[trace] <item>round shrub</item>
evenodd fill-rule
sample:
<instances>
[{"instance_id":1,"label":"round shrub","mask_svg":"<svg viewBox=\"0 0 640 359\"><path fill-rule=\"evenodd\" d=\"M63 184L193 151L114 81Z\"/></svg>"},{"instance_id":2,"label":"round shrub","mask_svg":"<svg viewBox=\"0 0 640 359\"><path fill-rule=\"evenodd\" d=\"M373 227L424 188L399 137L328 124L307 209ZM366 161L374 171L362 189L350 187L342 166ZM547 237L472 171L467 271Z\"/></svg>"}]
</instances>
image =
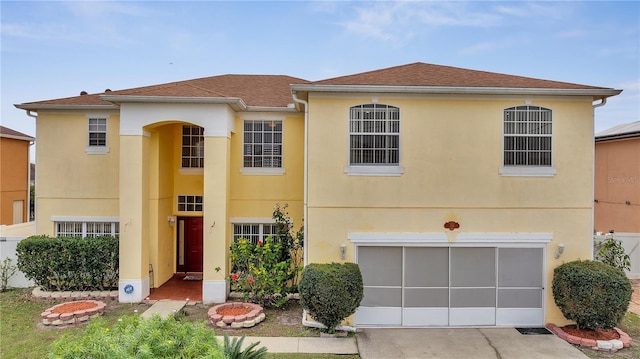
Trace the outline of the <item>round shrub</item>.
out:
<instances>
[{"instance_id":1,"label":"round shrub","mask_svg":"<svg viewBox=\"0 0 640 359\"><path fill-rule=\"evenodd\" d=\"M356 263L331 263L329 264L310 264L305 267L302 273L299 285L300 302L303 308L316 320L326 326L329 332L333 332L335 328L341 321L355 312L363 297L363 285L361 271Z\"/></svg>"},{"instance_id":2,"label":"round shrub","mask_svg":"<svg viewBox=\"0 0 640 359\"><path fill-rule=\"evenodd\" d=\"M626 312L631 299L632 287L624 272L616 268L601 262L585 260L565 263L555 268L552 286L553 294L555 302L567 319L575 321L579 329L595 329L599 328L610 329L616 326L623 317Z\"/></svg>"}]
</instances>

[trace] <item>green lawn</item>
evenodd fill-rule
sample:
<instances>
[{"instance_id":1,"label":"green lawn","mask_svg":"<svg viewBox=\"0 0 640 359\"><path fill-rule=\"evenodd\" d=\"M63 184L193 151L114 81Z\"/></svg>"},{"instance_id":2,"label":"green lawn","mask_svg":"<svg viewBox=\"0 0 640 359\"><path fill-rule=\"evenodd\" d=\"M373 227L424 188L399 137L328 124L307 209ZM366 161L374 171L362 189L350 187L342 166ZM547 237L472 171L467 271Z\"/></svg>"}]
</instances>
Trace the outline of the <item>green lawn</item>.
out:
<instances>
[{"instance_id":1,"label":"green lawn","mask_svg":"<svg viewBox=\"0 0 640 359\"><path fill-rule=\"evenodd\" d=\"M640 317L633 313L627 312L624 318L618 327L626 332L633 340L631 347L621 350L616 353L605 353L585 348L580 348L584 353L591 358L618 358L622 359L633 358L640 358L640 343L635 342L640 339Z\"/></svg>"},{"instance_id":2,"label":"green lawn","mask_svg":"<svg viewBox=\"0 0 640 359\"><path fill-rule=\"evenodd\" d=\"M39 359L45 357L51 343L66 333L75 336L81 336L84 332L86 326L72 327L63 329L47 327L41 324L40 315L44 310L58 303L53 301L39 301L31 298L31 289L13 289L0 294L0 358L35 358ZM136 312L141 313L149 307L143 304L126 304L108 300L104 316L107 320L115 323L120 316L127 315L132 315ZM273 331L283 334L298 336L318 335L316 331L310 329L287 325L278 329L274 322L268 321L269 325L261 325L260 331L254 330L251 335L257 335L264 336ZM358 359L359 355L301 354L275 354L271 353L268 358L301 359L319 358L324 359ZM199 312L204 312L204 308L189 308L188 313L193 314L184 316L191 320L202 320L206 317Z\"/></svg>"}]
</instances>

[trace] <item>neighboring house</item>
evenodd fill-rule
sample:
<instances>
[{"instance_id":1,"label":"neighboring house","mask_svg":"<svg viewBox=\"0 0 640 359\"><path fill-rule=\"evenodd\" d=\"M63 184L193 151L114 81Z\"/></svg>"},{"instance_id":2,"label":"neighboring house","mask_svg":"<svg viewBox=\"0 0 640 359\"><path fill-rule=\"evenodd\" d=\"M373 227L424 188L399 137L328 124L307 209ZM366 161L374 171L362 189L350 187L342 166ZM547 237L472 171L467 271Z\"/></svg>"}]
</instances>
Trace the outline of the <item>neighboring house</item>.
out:
<instances>
[{"instance_id":1,"label":"neighboring house","mask_svg":"<svg viewBox=\"0 0 640 359\"><path fill-rule=\"evenodd\" d=\"M0 126L0 225L7 225L28 222L29 194L29 152L30 146L35 139L33 137L6 127Z\"/></svg>"},{"instance_id":2,"label":"neighboring house","mask_svg":"<svg viewBox=\"0 0 640 359\"><path fill-rule=\"evenodd\" d=\"M631 257L631 269L628 274L634 277L640 276L640 132L640 121L624 124L596 133L595 138L595 188L594 231L604 233L615 231L614 238L622 240L628 253Z\"/></svg>"},{"instance_id":3,"label":"neighboring house","mask_svg":"<svg viewBox=\"0 0 640 359\"><path fill-rule=\"evenodd\" d=\"M37 233L53 235L120 235L120 301L141 302L149 293L150 281L157 287L178 271L203 271L203 301L221 302L227 299L229 266L228 246L239 235L256 239L270 232L272 205L286 202L296 224L305 223L305 262L355 261L362 267L366 296L351 324L359 326L437 326L536 325L564 320L551 295L552 270L563 262L591 256L593 193L593 105L621 92L613 89L416 63L315 82L285 76L225 75L133 89L15 105L28 111L37 111L38 145ZM154 269L154 279L149 279L149 265ZM561 243L565 252L555 254Z\"/></svg>"}]
</instances>

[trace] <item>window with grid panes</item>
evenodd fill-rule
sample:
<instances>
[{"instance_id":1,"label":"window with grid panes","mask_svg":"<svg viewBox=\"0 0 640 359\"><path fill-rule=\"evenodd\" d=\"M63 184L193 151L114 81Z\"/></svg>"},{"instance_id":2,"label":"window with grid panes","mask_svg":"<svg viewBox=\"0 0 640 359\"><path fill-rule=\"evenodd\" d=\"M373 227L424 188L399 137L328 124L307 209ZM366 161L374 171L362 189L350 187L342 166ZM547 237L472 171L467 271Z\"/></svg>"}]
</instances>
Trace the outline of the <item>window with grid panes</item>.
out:
<instances>
[{"instance_id":1,"label":"window with grid panes","mask_svg":"<svg viewBox=\"0 0 640 359\"><path fill-rule=\"evenodd\" d=\"M254 244L257 244L259 240L266 241L268 236L273 235L273 239L277 240L275 233L277 233L277 229L276 224L256 223L252 223L248 224L234 224L233 241L238 240L236 239L243 238L249 240Z\"/></svg>"},{"instance_id":2,"label":"window with grid panes","mask_svg":"<svg viewBox=\"0 0 640 359\"><path fill-rule=\"evenodd\" d=\"M246 168L282 168L282 148L283 126L282 121L272 120L244 120L244 133L243 166Z\"/></svg>"},{"instance_id":3,"label":"window with grid panes","mask_svg":"<svg viewBox=\"0 0 640 359\"><path fill-rule=\"evenodd\" d=\"M349 117L349 128L350 142L349 165L364 165L399 166L400 113L398 107L381 104L363 104L350 108Z\"/></svg>"},{"instance_id":4,"label":"window with grid panes","mask_svg":"<svg viewBox=\"0 0 640 359\"><path fill-rule=\"evenodd\" d=\"M95 237L108 236L119 237L119 222L55 222L56 232L56 236L63 237Z\"/></svg>"},{"instance_id":5,"label":"window with grid panes","mask_svg":"<svg viewBox=\"0 0 640 359\"><path fill-rule=\"evenodd\" d=\"M503 129L504 133L503 137L504 145L503 162L504 166L535 166L552 167L552 111L547 108L536 106L527 105L508 108L504 110Z\"/></svg>"},{"instance_id":6,"label":"window with grid panes","mask_svg":"<svg viewBox=\"0 0 640 359\"><path fill-rule=\"evenodd\" d=\"M182 143L181 168L204 168L204 138L203 133L204 129L201 127L193 125L184 125L182 128Z\"/></svg>"},{"instance_id":7,"label":"window with grid panes","mask_svg":"<svg viewBox=\"0 0 640 359\"><path fill-rule=\"evenodd\" d=\"M88 147L102 147L106 146L107 134L107 118L88 118Z\"/></svg>"},{"instance_id":8,"label":"window with grid panes","mask_svg":"<svg viewBox=\"0 0 640 359\"><path fill-rule=\"evenodd\" d=\"M197 195L179 195L177 199L177 210L181 212L201 212L203 209L203 196Z\"/></svg>"}]
</instances>

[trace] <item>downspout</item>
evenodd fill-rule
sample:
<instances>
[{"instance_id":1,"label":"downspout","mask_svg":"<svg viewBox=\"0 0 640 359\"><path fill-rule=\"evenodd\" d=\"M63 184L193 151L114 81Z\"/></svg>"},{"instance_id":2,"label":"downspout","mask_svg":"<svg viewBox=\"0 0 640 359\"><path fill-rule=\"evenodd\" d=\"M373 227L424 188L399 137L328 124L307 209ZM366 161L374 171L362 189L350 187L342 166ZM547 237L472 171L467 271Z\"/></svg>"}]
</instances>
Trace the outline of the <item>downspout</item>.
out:
<instances>
[{"instance_id":1,"label":"downspout","mask_svg":"<svg viewBox=\"0 0 640 359\"><path fill-rule=\"evenodd\" d=\"M298 98L296 92L292 91L293 100L298 103L302 104L304 108L304 176L303 215L304 221L308 221L308 102ZM306 310L303 310L302 317L302 323L304 326L322 329L326 329L326 326L318 322L306 320L307 316ZM307 223L304 224L303 231L303 236L304 240L303 245L303 264L305 267L308 263L307 232ZM357 328L350 326L337 326L335 329L343 331L355 332Z\"/></svg>"},{"instance_id":2,"label":"downspout","mask_svg":"<svg viewBox=\"0 0 640 359\"><path fill-rule=\"evenodd\" d=\"M594 239L595 231L594 224L595 226L595 205L592 200L592 214L591 212L592 221L591 219L592 226L591 226L594 232L591 237L591 259L593 260L595 256L593 243ZM593 171L592 176L592 192L595 196L595 138L594 140L592 150L592 167ZM595 109L604 106L607 102L607 98L603 97L600 103L592 104L593 109L592 114L593 119L592 122L595 127Z\"/></svg>"}]
</instances>

